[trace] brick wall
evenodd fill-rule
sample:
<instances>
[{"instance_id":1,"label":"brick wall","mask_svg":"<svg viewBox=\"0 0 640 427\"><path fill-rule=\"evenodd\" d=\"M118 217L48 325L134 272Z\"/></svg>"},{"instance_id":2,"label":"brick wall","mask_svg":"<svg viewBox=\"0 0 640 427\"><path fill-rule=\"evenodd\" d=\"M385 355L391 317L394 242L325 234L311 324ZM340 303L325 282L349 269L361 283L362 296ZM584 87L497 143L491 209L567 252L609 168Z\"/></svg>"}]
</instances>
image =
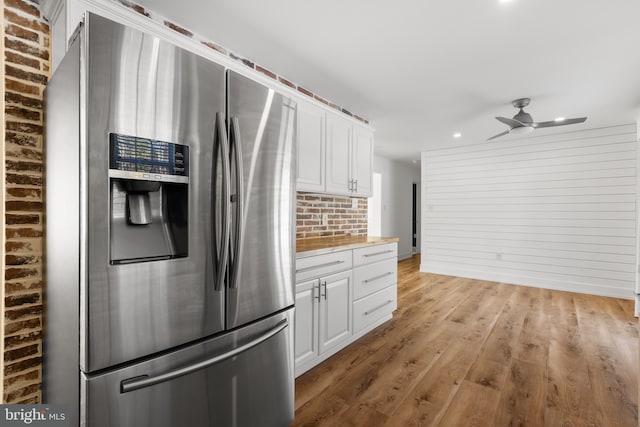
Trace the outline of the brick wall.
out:
<instances>
[{"instance_id":1,"label":"brick wall","mask_svg":"<svg viewBox=\"0 0 640 427\"><path fill-rule=\"evenodd\" d=\"M42 18L37 2L28 0L3 0L4 24L4 74L5 78L4 115L5 135L3 146L5 161L5 191L3 195L5 211L4 274L4 314L3 403L40 403L42 339L42 298L43 280L42 276L43 220L43 92L50 73L50 28Z\"/></svg>"},{"instance_id":2,"label":"brick wall","mask_svg":"<svg viewBox=\"0 0 640 427\"><path fill-rule=\"evenodd\" d=\"M337 196L303 193L297 193L296 239L301 239L330 236L353 235L367 235L367 206L368 200L364 198L351 198L343 196ZM326 223L322 224L325 218Z\"/></svg>"}]
</instances>

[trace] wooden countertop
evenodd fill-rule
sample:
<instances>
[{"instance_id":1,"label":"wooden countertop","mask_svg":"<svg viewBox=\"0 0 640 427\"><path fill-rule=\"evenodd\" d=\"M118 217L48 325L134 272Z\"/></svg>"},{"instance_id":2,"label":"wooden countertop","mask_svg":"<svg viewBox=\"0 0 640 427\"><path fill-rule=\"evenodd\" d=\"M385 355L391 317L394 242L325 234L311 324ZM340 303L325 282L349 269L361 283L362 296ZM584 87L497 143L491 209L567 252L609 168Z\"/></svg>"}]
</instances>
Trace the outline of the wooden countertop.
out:
<instances>
[{"instance_id":1,"label":"wooden countertop","mask_svg":"<svg viewBox=\"0 0 640 427\"><path fill-rule=\"evenodd\" d=\"M351 249L388 243L398 242L400 238L396 237L357 236L338 236L334 237L327 237L306 239L296 240L296 248L297 258L312 256L343 250Z\"/></svg>"}]
</instances>

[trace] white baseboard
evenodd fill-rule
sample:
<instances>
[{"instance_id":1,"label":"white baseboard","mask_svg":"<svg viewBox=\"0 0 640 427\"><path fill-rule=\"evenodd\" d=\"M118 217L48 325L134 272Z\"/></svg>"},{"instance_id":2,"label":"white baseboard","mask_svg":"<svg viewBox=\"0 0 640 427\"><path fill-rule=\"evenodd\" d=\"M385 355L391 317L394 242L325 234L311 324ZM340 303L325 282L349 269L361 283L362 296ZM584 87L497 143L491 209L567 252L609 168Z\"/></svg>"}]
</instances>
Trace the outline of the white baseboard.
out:
<instances>
[{"instance_id":1,"label":"white baseboard","mask_svg":"<svg viewBox=\"0 0 640 427\"><path fill-rule=\"evenodd\" d=\"M489 271L435 263L428 264L422 263L420 266L420 272L453 276L519 285L572 292L633 300L636 296L633 288L626 289L602 286L572 281L562 281L540 277L505 273L497 271Z\"/></svg>"}]
</instances>

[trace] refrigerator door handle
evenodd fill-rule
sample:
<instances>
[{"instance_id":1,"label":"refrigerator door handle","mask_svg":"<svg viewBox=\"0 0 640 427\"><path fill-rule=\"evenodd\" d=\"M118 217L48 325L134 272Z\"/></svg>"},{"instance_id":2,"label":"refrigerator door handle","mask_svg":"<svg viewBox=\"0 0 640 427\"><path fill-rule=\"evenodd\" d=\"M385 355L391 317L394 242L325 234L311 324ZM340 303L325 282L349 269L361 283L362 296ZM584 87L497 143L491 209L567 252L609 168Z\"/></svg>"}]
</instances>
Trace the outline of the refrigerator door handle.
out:
<instances>
[{"instance_id":1,"label":"refrigerator door handle","mask_svg":"<svg viewBox=\"0 0 640 427\"><path fill-rule=\"evenodd\" d=\"M154 376L142 375L120 381L120 390L121 394L152 386L164 382L173 380L182 376L187 375L206 368L236 356L258 345L279 333L289 325L287 319L285 319L259 337L247 343L228 352L200 362L178 369Z\"/></svg>"},{"instance_id":2,"label":"refrigerator door handle","mask_svg":"<svg viewBox=\"0 0 640 427\"><path fill-rule=\"evenodd\" d=\"M230 130L231 142L231 152L233 156L235 171L236 192L235 197L236 206L234 224L235 224L234 237L233 241L235 246L231 255L231 271L229 283L229 288L238 288L238 282L237 278L241 262L244 228L244 173L243 168L242 145L239 122L238 117L232 117Z\"/></svg>"},{"instance_id":3,"label":"refrigerator door handle","mask_svg":"<svg viewBox=\"0 0 640 427\"><path fill-rule=\"evenodd\" d=\"M222 182L221 184L222 194L220 198L221 202L221 207L216 210L215 203L215 194L213 195L214 205L213 212L214 246L214 262L216 269L216 280L213 288L217 291L221 290L224 282L229 252L229 238L230 234L229 223L230 174L229 153L229 146L224 121L220 113L216 113L216 125L218 137L218 146L214 147L214 174L213 178L214 182L213 189L215 193L217 176L216 170L218 159L222 166ZM215 233L216 227L216 215L221 215L221 236L219 241Z\"/></svg>"}]
</instances>

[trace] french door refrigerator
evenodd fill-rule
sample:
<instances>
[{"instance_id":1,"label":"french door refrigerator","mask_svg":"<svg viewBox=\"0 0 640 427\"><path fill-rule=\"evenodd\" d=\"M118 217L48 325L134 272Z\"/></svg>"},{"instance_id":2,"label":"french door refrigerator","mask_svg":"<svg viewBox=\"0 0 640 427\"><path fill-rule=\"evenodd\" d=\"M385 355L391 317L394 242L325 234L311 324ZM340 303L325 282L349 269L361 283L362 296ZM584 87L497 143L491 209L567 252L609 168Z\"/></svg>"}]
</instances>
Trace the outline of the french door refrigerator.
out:
<instances>
[{"instance_id":1,"label":"french door refrigerator","mask_svg":"<svg viewBox=\"0 0 640 427\"><path fill-rule=\"evenodd\" d=\"M82 28L46 89L46 306L43 363L43 402L67 404L72 425L103 426L286 426L293 420L293 303L295 171L295 104L291 99L215 63L154 37L90 13L86 15Z\"/></svg>"}]
</instances>

